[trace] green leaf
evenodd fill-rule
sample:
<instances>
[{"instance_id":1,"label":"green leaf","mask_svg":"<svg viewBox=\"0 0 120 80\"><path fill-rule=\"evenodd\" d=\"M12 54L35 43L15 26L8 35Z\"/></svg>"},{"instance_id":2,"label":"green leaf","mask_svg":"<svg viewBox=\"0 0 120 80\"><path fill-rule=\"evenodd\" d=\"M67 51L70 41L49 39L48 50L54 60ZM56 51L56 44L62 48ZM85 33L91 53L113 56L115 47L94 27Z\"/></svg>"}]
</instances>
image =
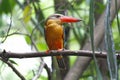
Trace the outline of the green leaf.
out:
<instances>
[{"instance_id":1,"label":"green leaf","mask_svg":"<svg viewBox=\"0 0 120 80\"><path fill-rule=\"evenodd\" d=\"M26 6L23 11L23 19L25 23L29 22L31 18L32 12L30 4Z\"/></svg>"},{"instance_id":2,"label":"green leaf","mask_svg":"<svg viewBox=\"0 0 120 80\"><path fill-rule=\"evenodd\" d=\"M30 37L26 36L25 35L25 39L27 43L27 44L31 44L31 40Z\"/></svg>"},{"instance_id":3,"label":"green leaf","mask_svg":"<svg viewBox=\"0 0 120 80\"><path fill-rule=\"evenodd\" d=\"M95 12L99 13L97 14L102 14L103 10L104 12L105 6L105 5L100 3L96 1L96 5L98 6L98 10L97 8Z\"/></svg>"},{"instance_id":4,"label":"green leaf","mask_svg":"<svg viewBox=\"0 0 120 80\"><path fill-rule=\"evenodd\" d=\"M95 53L94 44L94 25L95 27L94 18L94 0L90 0L90 8L89 19L90 31L91 45L93 53L93 57L95 65L97 76L97 80L103 80L102 77L101 73L98 66L96 56L95 58L95 54L94 51Z\"/></svg>"},{"instance_id":5,"label":"green leaf","mask_svg":"<svg viewBox=\"0 0 120 80\"><path fill-rule=\"evenodd\" d=\"M41 75L40 79L37 80L48 80L48 78L42 75Z\"/></svg>"},{"instance_id":6,"label":"green leaf","mask_svg":"<svg viewBox=\"0 0 120 80\"><path fill-rule=\"evenodd\" d=\"M77 57L75 56L70 56L70 66L73 66Z\"/></svg>"},{"instance_id":7,"label":"green leaf","mask_svg":"<svg viewBox=\"0 0 120 80\"><path fill-rule=\"evenodd\" d=\"M115 3L116 15L117 22L119 34L120 36L120 26L118 14L117 1L118 0L115 0Z\"/></svg>"},{"instance_id":8,"label":"green leaf","mask_svg":"<svg viewBox=\"0 0 120 80\"><path fill-rule=\"evenodd\" d=\"M14 7L16 3L15 4L15 0L1 0L0 7L0 14L5 13L7 14L11 12Z\"/></svg>"},{"instance_id":9,"label":"green leaf","mask_svg":"<svg viewBox=\"0 0 120 80\"><path fill-rule=\"evenodd\" d=\"M110 23L111 25L110 20L110 10L111 0L108 0L107 5L106 13L105 22L105 43L107 52L108 56L107 54L107 59L109 71L110 76L111 80L118 80L118 76L117 65L117 61L115 53L115 49L113 39L111 27Z\"/></svg>"},{"instance_id":10,"label":"green leaf","mask_svg":"<svg viewBox=\"0 0 120 80\"><path fill-rule=\"evenodd\" d=\"M38 50L43 50L43 51L47 49L47 48L46 44L41 42L42 43L37 43L36 45Z\"/></svg>"},{"instance_id":11,"label":"green leaf","mask_svg":"<svg viewBox=\"0 0 120 80\"><path fill-rule=\"evenodd\" d=\"M8 60L13 64L18 65L14 60Z\"/></svg>"}]
</instances>

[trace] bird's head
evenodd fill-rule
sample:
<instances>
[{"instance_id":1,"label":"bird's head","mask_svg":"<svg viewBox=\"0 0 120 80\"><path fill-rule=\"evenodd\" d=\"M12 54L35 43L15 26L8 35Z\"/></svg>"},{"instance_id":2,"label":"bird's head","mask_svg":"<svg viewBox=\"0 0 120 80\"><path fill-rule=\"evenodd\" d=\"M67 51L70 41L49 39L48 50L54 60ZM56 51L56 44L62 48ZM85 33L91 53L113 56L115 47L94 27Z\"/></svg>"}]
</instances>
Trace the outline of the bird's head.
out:
<instances>
[{"instance_id":1,"label":"bird's head","mask_svg":"<svg viewBox=\"0 0 120 80\"><path fill-rule=\"evenodd\" d=\"M65 16L61 14L54 14L50 16L49 16L46 21L45 24L48 25L52 23L62 24L65 23L70 23L82 21L81 19L73 18L74 17Z\"/></svg>"}]
</instances>

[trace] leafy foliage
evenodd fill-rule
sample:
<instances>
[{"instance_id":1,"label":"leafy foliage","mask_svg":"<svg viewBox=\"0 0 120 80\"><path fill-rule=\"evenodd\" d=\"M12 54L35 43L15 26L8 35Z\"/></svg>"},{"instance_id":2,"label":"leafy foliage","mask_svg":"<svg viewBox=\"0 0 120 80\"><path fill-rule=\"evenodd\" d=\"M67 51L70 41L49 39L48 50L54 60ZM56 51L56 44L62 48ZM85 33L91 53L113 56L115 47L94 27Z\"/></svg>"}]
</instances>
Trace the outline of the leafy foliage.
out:
<instances>
[{"instance_id":1,"label":"leafy foliage","mask_svg":"<svg viewBox=\"0 0 120 80\"><path fill-rule=\"evenodd\" d=\"M27 5L24 9L23 15L23 19L26 24L29 20L30 22L31 16L31 12L32 14L30 5Z\"/></svg>"},{"instance_id":2,"label":"leafy foliage","mask_svg":"<svg viewBox=\"0 0 120 80\"><path fill-rule=\"evenodd\" d=\"M1 0L0 7L0 15L4 13L7 14L11 12L16 4L14 0L13 1L11 0Z\"/></svg>"}]
</instances>

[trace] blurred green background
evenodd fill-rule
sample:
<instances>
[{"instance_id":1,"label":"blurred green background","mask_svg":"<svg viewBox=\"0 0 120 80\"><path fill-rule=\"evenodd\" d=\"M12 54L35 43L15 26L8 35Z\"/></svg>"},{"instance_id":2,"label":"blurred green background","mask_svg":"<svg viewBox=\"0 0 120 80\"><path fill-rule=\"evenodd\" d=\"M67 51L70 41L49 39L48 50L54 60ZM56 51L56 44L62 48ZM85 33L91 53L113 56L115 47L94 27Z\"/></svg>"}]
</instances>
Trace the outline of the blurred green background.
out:
<instances>
[{"instance_id":1,"label":"blurred green background","mask_svg":"<svg viewBox=\"0 0 120 80\"><path fill-rule=\"evenodd\" d=\"M64 24L65 34L65 45L64 45L66 49L75 50L83 49L82 48L86 42L91 36L89 35L90 33L89 27L91 23L89 22L93 20L93 25L96 25L101 15L104 11L106 8L107 4L107 0L0 0L0 46L1 52L4 48L6 51L15 52L25 52L40 51L44 51L48 50L44 37L44 23L46 18L50 15L56 13L58 13L82 19L84 21L72 24ZM37 58L33 58L31 59L10 59L10 61L17 69L26 79L26 80L30 80L33 79L39 68L41 59ZM115 15L115 18L111 24L112 33L113 41L114 47L115 50L119 51L120 47L119 28L120 27L118 23L120 18L120 12L118 12L118 18L117 20ZM4 62L0 61L0 80L20 80L20 79ZM92 60L87 68L84 73L79 80L101 80L96 77L98 75L95 67L94 60ZM68 70L65 73L66 75L69 70L74 64L77 57L75 56L71 56L68 58L69 57L66 58L68 66ZM47 72L43 69L42 73L38 80L48 80ZM111 80L110 76L111 76L108 69L106 70L108 70L107 74L105 74L102 80ZM107 51L103 48L105 48L105 44L100 47L94 48L94 50L101 51ZM44 61L49 65L47 66L51 67L51 59L49 58L44 58ZM90 7L95 10L92 13L95 15L91 18L90 15L91 10ZM100 60L98 58L97 60L97 67L99 67L100 68L101 64L99 64ZM117 62L118 72L119 74L119 60L117 60ZM93 8L89 5L93 1L94 6ZM55 77L53 72L52 74L54 76L52 76L54 80L56 80L56 79L57 74ZM104 71L104 69L100 69L102 75L102 70ZM61 80L65 77L64 75ZM99 45L103 43L101 41L101 43ZM108 77L106 78L104 78L104 77ZM104 37L103 40L104 42Z\"/></svg>"}]
</instances>

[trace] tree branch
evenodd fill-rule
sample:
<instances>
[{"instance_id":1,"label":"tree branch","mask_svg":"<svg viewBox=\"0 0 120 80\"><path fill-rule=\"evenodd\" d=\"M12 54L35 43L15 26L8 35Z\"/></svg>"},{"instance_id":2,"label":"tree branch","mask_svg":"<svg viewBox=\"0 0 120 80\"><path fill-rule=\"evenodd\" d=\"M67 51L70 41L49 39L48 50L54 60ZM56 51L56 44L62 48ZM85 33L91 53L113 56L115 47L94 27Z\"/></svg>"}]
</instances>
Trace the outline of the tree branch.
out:
<instances>
[{"instance_id":1,"label":"tree branch","mask_svg":"<svg viewBox=\"0 0 120 80\"><path fill-rule=\"evenodd\" d=\"M75 51L69 50L59 51L55 50L51 50L50 52L46 54L46 52L36 52L22 53L7 52L6 51L0 52L0 56L2 59L17 58L21 58L19 59L24 58L29 58L40 57L55 56L60 56L58 55L67 56L82 56L89 57L93 57L92 51L85 50L81 50ZM102 58L106 58L107 57L107 53L105 52L100 52L96 51L95 54L96 57ZM120 59L120 54L116 54L117 58Z\"/></svg>"},{"instance_id":2,"label":"tree branch","mask_svg":"<svg viewBox=\"0 0 120 80\"><path fill-rule=\"evenodd\" d=\"M29 58L40 57L55 56L63 55L64 56L80 56L91 57L92 59L93 55L92 51L84 50L80 50L76 51L68 50L60 51L54 50L48 51L50 52L46 54L46 52L33 52L25 53L21 53L7 52L5 50L2 52L0 52L0 56L2 59L1 60L6 63L9 67L11 67L14 72L23 80L25 80L25 78L15 69L13 65L9 62L8 61L9 58L21 58L19 59L24 58ZM95 56L101 58L107 58L107 53L105 52L101 52L95 51ZM38 75L33 78L36 78L32 80L36 80L37 77L39 77L39 75L41 72L40 70L38 74ZM116 54L117 59L120 59L120 54ZM49 80L51 80L51 78L50 73L49 73L48 77L49 75ZM47 72L51 72L48 70L50 68L45 69L47 70ZM45 66L46 64L43 66L46 67L48 66ZM118 53L120 52L115 52Z\"/></svg>"}]
</instances>

